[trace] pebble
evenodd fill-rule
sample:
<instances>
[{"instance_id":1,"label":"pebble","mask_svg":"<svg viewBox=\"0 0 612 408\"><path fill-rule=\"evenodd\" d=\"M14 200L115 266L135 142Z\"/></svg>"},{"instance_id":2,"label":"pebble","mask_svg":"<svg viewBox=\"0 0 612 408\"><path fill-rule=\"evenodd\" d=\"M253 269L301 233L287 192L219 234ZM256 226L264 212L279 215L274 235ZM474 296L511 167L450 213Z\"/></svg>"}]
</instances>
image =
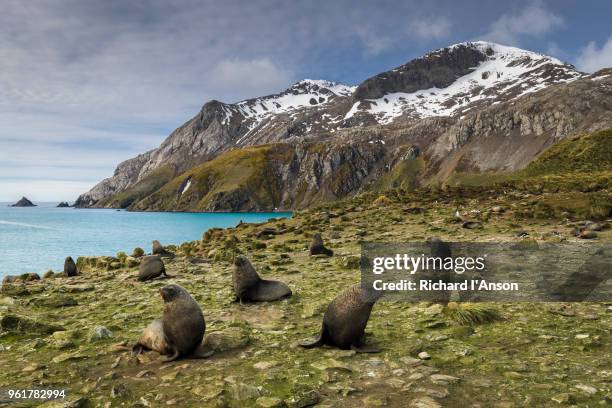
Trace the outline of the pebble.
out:
<instances>
[{"instance_id":1,"label":"pebble","mask_svg":"<svg viewBox=\"0 0 612 408\"><path fill-rule=\"evenodd\" d=\"M434 374L430 376L430 380L436 384L442 385L446 385L450 383L455 383L461 380L457 377L441 374Z\"/></svg>"},{"instance_id":2,"label":"pebble","mask_svg":"<svg viewBox=\"0 0 612 408\"><path fill-rule=\"evenodd\" d=\"M551 400L560 404L572 404L574 403L574 399L572 395L568 393L562 393L552 397Z\"/></svg>"},{"instance_id":3,"label":"pebble","mask_svg":"<svg viewBox=\"0 0 612 408\"><path fill-rule=\"evenodd\" d=\"M256 404L260 407L265 408L277 408L285 406L284 402L280 398L268 397L261 397L256 400Z\"/></svg>"},{"instance_id":4,"label":"pebble","mask_svg":"<svg viewBox=\"0 0 612 408\"><path fill-rule=\"evenodd\" d=\"M423 360L427 360L431 358L431 356L425 351L418 353L418 355L419 359Z\"/></svg>"},{"instance_id":5,"label":"pebble","mask_svg":"<svg viewBox=\"0 0 612 408\"><path fill-rule=\"evenodd\" d=\"M414 408L440 408L443 407L432 398L427 396L422 396L411 401L409 407Z\"/></svg>"},{"instance_id":6,"label":"pebble","mask_svg":"<svg viewBox=\"0 0 612 408\"><path fill-rule=\"evenodd\" d=\"M588 394L593 395L597 393L598 391L596 388L588 385L582 384L579 384L575 385L575 388Z\"/></svg>"}]
</instances>

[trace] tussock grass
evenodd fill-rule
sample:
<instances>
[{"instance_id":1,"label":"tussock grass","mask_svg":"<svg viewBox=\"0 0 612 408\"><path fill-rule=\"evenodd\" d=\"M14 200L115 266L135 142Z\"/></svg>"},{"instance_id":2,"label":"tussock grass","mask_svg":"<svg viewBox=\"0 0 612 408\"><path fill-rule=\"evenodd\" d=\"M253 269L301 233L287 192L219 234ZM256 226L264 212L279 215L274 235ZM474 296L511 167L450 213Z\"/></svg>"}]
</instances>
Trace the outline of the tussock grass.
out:
<instances>
[{"instance_id":1,"label":"tussock grass","mask_svg":"<svg viewBox=\"0 0 612 408\"><path fill-rule=\"evenodd\" d=\"M462 326L472 326L502 320L502 318L497 309L489 305L480 303L461 303L450 302L443 312L445 316L455 323Z\"/></svg>"}]
</instances>

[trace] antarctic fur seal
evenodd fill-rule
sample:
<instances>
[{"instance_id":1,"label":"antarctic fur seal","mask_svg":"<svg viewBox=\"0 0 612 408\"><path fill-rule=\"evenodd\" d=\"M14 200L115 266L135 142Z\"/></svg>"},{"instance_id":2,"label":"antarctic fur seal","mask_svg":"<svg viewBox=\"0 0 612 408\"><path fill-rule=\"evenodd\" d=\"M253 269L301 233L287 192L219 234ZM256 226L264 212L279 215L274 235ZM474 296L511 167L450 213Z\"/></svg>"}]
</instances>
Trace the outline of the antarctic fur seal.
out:
<instances>
[{"instance_id":1,"label":"antarctic fur seal","mask_svg":"<svg viewBox=\"0 0 612 408\"><path fill-rule=\"evenodd\" d=\"M181 357L188 356L199 358L205 358L213 354L211 350L205 350L202 344L206 327L204 317L198 304L184 288L174 283L161 288L160 293L164 301L163 318L155 320L147 326L132 350L132 355L136 355L145 350L154 350L165 356L164 361L169 362Z\"/></svg>"},{"instance_id":2,"label":"antarctic fur seal","mask_svg":"<svg viewBox=\"0 0 612 408\"><path fill-rule=\"evenodd\" d=\"M310 246L309 251L310 249L310 255L325 255L329 257L333 256L333 250L329 249L325 247L322 239L321 234L317 233L313 235L313 239Z\"/></svg>"},{"instance_id":3,"label":"antarctic fur seal","mask_svg":"<svg viewBox=\"0 0 612 408\"><path fill-rule=\"evenodd\" d=\"M238 301L242 303L244 301L272 301L287 297L292 295L292 291L285 283L278 281L261 279L251 263L246 257L240 255L234 260L233 281L234 291Z\"/></svg>"},{"instance_id":4,"label":"antarctic fur seal","mask_svg":"<svg viewBox=\"0 0 612 408\"><path fill-rule=\"evenodd\" d=\"M436 237L432 237L427 240L430 249L431 257L441 258L443 264L446 259L452 257L451 248L449 244ZM451 283L453 280L451 274L451 270L441 269L430 271L422 271L420 279L423 280L428 280L441 281L447 283ZM430 300L443 306L447 306L450 300L451 292L447 290L441 290L439 291L431 291L430 293L432 297Z\"/></svg>"},{"instance_id":5,"label":"antarctic fur seal","mask_svg":"<svg viewBox=\"0 0 612 408\"><path fill-rule=\"evenodd\" d=\"M75 276L79 273L78 272L76 265L72 257L68 256L65 260L64 265L64 272L66 276Z\"/></svg>"},{"instance_id":6,"label":"antarctic fur seal","mask_svg":"<svg viewBox=\"0 0 612 408\"><path fill-rule=\"evenodd\" d=\"M352 349L358 352L373 353L380 351L379 349L365 346L365 329L375 302L382 296L382 292L378 292L372 289L363 289L359 283L345 290L330 303L324 315L321 331L317 337L311 340L300 343L301 347L308 348L319 347L325 345L335 346L341 349Z\"/></svg>"},{"instance_id":7,"label":"antarctic fur seal","mask_svg":"<svg viewBox=\"0 0 612 408\"><path fill-rule=\"evenodd\" d=\"M171 252L166 250L157 239L152 242L152 254L154 255L158 255L162 257L174 258L175 254Z\"/></svg>"},{"instance_id":8,"label":"antarctic fur seal","mask_svg":"<svg viewBox=\"0 0 612 408\"><path fill-rule=\"evenodd\" d=\"M162 275L168 276L165 270L165 266L160 256L158 255L152 255L150 256L145 256L142 260L139 266L139 271L138 280L143 281L150 280L158 277Z\"/></svg>"}]
</instances>

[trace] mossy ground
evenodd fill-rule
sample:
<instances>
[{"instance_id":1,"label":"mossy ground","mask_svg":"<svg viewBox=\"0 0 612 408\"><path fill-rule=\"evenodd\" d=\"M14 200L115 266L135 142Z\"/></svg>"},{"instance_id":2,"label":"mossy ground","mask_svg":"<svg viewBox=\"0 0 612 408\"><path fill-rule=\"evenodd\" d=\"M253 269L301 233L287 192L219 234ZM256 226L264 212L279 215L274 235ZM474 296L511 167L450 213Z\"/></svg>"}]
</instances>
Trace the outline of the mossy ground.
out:
<instances>
[{"instance_id":1,"label":"mossy ground","mask_svg":"<svg viewBox=\"0 0 612 408\"><path fill-rule=\"evenodd\" d=\"M344 407L361 406L532 407L565 405L596 406L610 403L610 333L612 316L608 303L540 304L517 303L488 305L496 309L502 319L472 326L459 326L436 305L381 301L375 306L367 328L368 341L383 349L380 354L360 354L328 348L304 350L294 344L319 332L324 307L343 289L359 280L358 257L360 240L387 242L422 240L431 236L457 241L519 241L518 230L537 240L576 240L571 229L582 219L571 209L588 205L590 197L610 198L609 190L586 193L555 193L479 188L393 191L381 198L377 192L316 209L296 213L292 219L211 231L201 240L179 246L176 259L165 261L171 278L147 283L136 282L136 268L107 271L94 268L75 278L52 278L25 284L28 294L0 297L0 315L14 314L65 327L66 331L50 335L10 332L0 335L0 388L67 388L71 401L81 397L82 406L171 406L202 407L299 406ZM153 351L135 360L127 350L150 321L161 316L162 302L157 289L171 282L184 286L202 306L207 322L207 336L216 332L226 336L232 347L204 360L184 359L164 365ZM293 297L278 302L242 305L233 303L230 259L239 252L248 256L263 277L282 279L293 289ZM336 254L330 258L308 256L307 248L313 232L319 232ZM456 210L482 220L483 229L466 230L452 220ZM88 336L94 326L105 326L113 332L112 338L91 343ZM563 202L563 210L541 211L536 208L552 200ZM283 234L256 237L265 226L279 229ZM599 231L596 241L611 242L612 230ZM424 350L432 357L424 361L416 357ZM504 213L491 212L492 206L504 206ZM200 264L186 255L207 259Z\"/></svg>"}]
</instances>

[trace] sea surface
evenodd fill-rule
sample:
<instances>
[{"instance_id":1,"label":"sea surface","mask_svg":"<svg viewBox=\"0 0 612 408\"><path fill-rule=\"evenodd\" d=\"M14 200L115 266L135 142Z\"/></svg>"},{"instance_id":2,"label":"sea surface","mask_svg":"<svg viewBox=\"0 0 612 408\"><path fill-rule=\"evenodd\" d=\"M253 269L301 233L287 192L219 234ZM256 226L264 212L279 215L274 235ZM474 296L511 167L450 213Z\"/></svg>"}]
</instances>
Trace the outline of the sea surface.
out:
<instances>
[{"instance_id":1,"label":"sea surface","mask_svg":"<svg viewBox=\"0 0 612 408\"><path fill-rule=\"evenodd\" d=\"M57 203L37 203L38 207L17 208L9 207L9 203L0 203L0 277L28 272L44 272L50 269L62 271L64 259L71 255L75 261L80 256L116 255L120 250L130 254L134 247L142 247L148 253L151 249L151 242L157 238L163 245L174 244L200 239L205 231L213 227L233 227L241 221L248 222L262 222L272 218L290 217L291 213L286 212L264 213L181 213L159 212L133 212L104 209L90 209L56 208Z\"/></svg>"}]
</instances>

